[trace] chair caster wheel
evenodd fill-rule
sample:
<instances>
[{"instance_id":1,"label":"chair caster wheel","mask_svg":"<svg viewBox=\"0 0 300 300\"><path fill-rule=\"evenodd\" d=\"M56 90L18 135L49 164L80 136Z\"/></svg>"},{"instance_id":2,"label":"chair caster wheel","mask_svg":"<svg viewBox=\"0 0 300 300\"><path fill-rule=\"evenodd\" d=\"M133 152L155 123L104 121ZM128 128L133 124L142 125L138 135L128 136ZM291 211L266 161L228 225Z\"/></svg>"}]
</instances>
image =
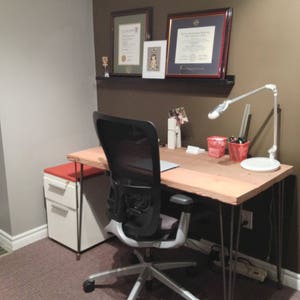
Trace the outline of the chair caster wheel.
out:
<instances>
[{"instance_id":1,"label":"chair caster wheel","mask_svg":"<svg viewBox=\"0 0 300 300\"><path fill-rule=\"evenodd\" d=\"M83 288L84 292L89 293L93 291L94 291L95 287L95 281L87 280L83 283Z\"/></svg>"}]
</instances>

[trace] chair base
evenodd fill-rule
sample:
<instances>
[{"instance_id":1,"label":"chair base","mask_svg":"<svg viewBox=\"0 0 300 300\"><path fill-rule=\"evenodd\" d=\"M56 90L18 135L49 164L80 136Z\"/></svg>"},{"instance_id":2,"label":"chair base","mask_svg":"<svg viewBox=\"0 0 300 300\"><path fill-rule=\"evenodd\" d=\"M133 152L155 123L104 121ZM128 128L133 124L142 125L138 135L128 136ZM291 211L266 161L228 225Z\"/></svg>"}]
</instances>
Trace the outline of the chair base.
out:
<instances>
[{"instance_id":1,"label":"chair base","mask_svg":"<svg viewBox=\"0 0 300 300\"><path fill-rule=\"evenodd\" d=\"M129 275L139 274L139 275L127 299L128 300L133 300L137 298L146 282L154 278L155 278L164 284L187 300L200 300L191 293L184 288L179 285L172 280L161 271L166 270L177 268L195 267L197 265L196 262L161 262L162 263L145 262L142 256L138 251L134 250L134 252L140 262L140 263L130 266L106 271L90 275L83 285L84 292L92 292L95 287L95 280L99 280L114 276L119 277Z\"/></svg>"}]
</instances>

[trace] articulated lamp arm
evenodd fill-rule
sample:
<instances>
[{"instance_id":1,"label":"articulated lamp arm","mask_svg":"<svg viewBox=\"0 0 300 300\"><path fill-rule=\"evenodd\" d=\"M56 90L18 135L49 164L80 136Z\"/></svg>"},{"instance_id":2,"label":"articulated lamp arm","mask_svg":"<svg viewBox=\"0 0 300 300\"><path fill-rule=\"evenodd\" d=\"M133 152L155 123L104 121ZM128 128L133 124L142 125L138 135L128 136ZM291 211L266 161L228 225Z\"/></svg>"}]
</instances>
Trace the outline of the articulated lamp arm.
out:
<instances>
[{"instance_id":1,"label":"articulated lamp arm","mask_svg":"<svg viewBox=\"0 0 300 300\"><path fill-rule=\"evenodd\" d=\"M211 119L215 119L219 117L229 106L230 105L247 97L257 93L265 89L269 89L273 92L274 100L274 132L273 143L272 147L268 150L270 160L271 159L275 159L276 157L277 148L278 120L277 105L278 107L278 99L277 101L278 92L277 88L275 84L267 84L265 85L235 98L226 100L222 103L218 105L215 109L208 114L208 118Z\"/></svg>"}]
</instances>

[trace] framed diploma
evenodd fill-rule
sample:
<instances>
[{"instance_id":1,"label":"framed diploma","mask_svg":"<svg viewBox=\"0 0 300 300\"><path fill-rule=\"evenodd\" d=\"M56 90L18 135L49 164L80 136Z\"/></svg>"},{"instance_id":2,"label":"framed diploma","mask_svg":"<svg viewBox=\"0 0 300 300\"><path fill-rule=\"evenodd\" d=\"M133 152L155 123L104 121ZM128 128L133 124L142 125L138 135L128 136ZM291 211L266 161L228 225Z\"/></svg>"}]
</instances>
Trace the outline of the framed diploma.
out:
<instances>
[{"instance_id":1,"label":"framed diploma","mask_svg":"<svg viewBox=\"0 0 300 300\"><path fill-rule=\"evenodd\" d=\"M181 14L173 14L168 16L168 23L167 38L168 42L167 57L166 76L171 77L188 77L211 78L217 78L224 79L226 74L228 52L232 17L232 8L225 8L223 9L212 10Z\"/></svg>"},{"instance_id":2,"label":"framed diploma","mask_svg":"<svg viewBox=\"0 0 300 300\"><path fill-rule=\"evenodd\" d=\"M151 35L152 8L143 8L139 9L114 12L111 14L112 42L112 73L116 75L133 76L141 76L142 72L143 56L143 49L144 41L149 40Z\"/></svg>"}]
</instances>

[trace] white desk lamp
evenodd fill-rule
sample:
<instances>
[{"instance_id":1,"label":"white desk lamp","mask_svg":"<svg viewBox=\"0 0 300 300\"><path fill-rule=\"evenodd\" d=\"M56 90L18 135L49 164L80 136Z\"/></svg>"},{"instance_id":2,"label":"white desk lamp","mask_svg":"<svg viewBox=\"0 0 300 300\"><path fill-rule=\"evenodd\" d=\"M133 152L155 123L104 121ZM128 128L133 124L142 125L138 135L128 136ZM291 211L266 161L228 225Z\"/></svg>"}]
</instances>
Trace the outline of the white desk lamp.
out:
<instances>
[{"instance_id":1,"label":"white desk lamp","mask_svg":"<svg viewBox=\"0 0 300 300\"><path fill-rule=\"evenodd\" d=\"M236 102L265 89L268 89L272 91L274 96L274 136L273 145L268 151L270 157L255 157L243 160L241 163L241 166L246 169L254 171L274 171L280 167L280 162L276 160L277 142L277 132L278 128L277 111L277 97L278 93L276 85L272 84L267 84L265 85L235 98L226 100L215 108L215 109L208 114L208 119L215 119L219 117L228 107L230 105Z\"/></svg>"}]
</instances>

